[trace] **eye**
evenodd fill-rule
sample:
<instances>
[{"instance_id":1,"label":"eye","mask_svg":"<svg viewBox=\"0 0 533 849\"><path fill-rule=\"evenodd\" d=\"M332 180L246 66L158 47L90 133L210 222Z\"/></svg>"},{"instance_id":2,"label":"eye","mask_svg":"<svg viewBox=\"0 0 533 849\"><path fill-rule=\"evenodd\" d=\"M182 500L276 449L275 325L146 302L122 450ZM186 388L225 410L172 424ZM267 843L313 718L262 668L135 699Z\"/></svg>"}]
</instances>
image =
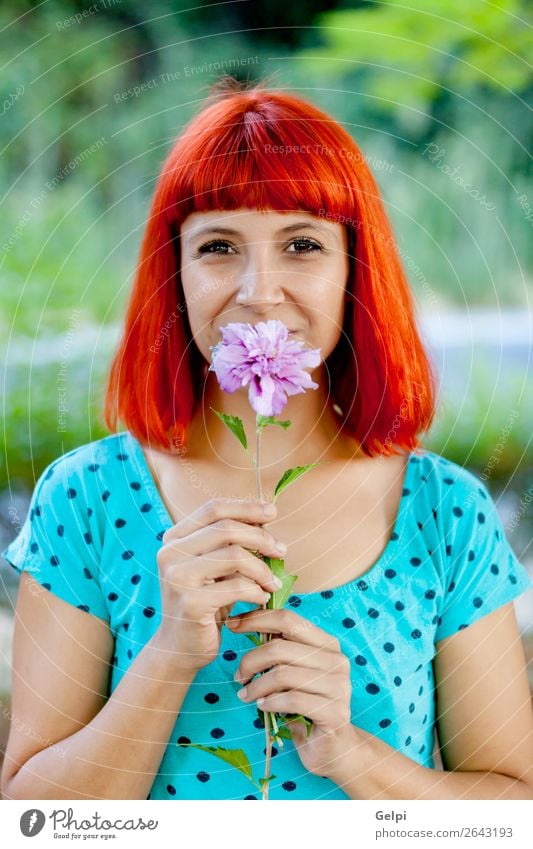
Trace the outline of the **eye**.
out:
<instances>
[{"instance_id":1,"label":"eye","mask_svg":"<svg viewBox=\"0 0 533 849\"><path fill-rule=\"evenodd\" d=\"M198 250L198 255L207 254L217 254L222 253L222 255L228 255L226 254L214 249L216 246L220 246L228 248L232 248L231 247L228 242L220 239L215 239L208 242L201 246ZM210 249L213 248L213 250Z\"/></svg>"},{"instance_id":2,"label":"eye","mask_svg":"<svg viewBox=\"0 0 533 849\"><path fill-rule=\"evenodd\" d=\"M310 239L306 238L298 238L291 241L291 246L296 245L304 246L307 250L302 250L288 251L297 254L307 254L317 251L315 250L322 251L324 247L320 244Z\"/></svg>"}]
</instances>

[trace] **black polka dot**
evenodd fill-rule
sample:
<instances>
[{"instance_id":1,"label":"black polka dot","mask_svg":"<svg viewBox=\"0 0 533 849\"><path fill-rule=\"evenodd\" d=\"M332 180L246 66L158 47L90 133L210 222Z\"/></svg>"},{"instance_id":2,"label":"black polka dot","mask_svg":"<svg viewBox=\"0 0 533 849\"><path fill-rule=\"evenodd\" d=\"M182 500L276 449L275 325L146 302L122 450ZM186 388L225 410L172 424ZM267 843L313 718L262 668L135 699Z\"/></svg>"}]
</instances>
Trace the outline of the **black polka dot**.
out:
<instances>
[{"instance_id":1,"label":"black polka dot","mask_svg":"<svg viewBox=\"0 0 533 849\"><path fill-rule=\"evenodd\" d=\"M84 566L83 573L86 579L91 579L93 578L92 574L88 568Z\"/></svg>"},{"instance_id":2,"label":"black polka dot","mask_svg":"<svg viewBox=\"0 0 533 849\"><path fill-rule=\"evenodd\" d=\"M32 553L36 553L39 549L39 547L37 543L33 542L30 547L30 549Z\"/></svg>"},{"instance_id":3,"label":"black polka dot","mask_svg":"<svg viewBox=\"0 0 533 849\"><path fill-rule=\"evenodd\" d=\"M278 752L277 748L274 746L272 746L271 756L274 757ZM263 754L266 755L266 749L267 748L263 749Z\"/></svg>"},{"instance_id":4,"label":"black polka dot","mask_svg":"<svg viewBox=\"0 0 533 849\"><path fill-rule=\"evenodd\" d=\"M152 509L152 505L149 503L145 503L140 507L141 512L146 513L151 511Z\"/></svg>"},{"instance_id":5,"label":"black polka dot","mask_svg":"<svg viewBox=\"0 0 533 849\"><path fill-rule=\"evenodd\" d=\"M475 553L473 550L469 550L468 555L468 561L470 562L474 561L475 557Z\"/></svg>"},{"instance_id":6,"label":"black polka dot","mask_svg":"<svg viewBox=\"0 0 533 849\"><path fill-rule=\"evenodd\" d=\"M463 511L462 509L458 507L454 507L453 509L453 513L456 517L460 517L463 515Z\"/></svg>"},{"instance_id":7,"label":"black polka dot","mask_svg":"<svg viewBox=\"0 0 533 849\"><path fill-rule=\"evenodd\" d=\"M176 793L176 789L172 784L168 784L166 788L166 789L169 794L174 796Z\"/></svg>"},{"instance_id":8,"label":"black polka dot","mask_svg":"<svg viewBox=\"0 0 533 849\"><path fill-rule=\"evenodd\" d=\"M415 709L415 707L414 703L410 703L408 710L409 710L409 713L413 713Z\"/></svg>"},{"instance_id":9,"label":"black polka dot","mask_svg":"<svg viewBox=\"0 0 533 849\"><path fill-rule=\"evenodd\" d=\"M111 494L110 491L106 490L102 495L102 499L105 503L107 501Z\"/></svg>"},{"instance_id":10,"label":"black polka dot","mask_svg":"<svg viewBox=\"0 0 533 849\"><path fill-rule=\"evenodd\" d=\"M394 532L393 532L390 539L391 541L395 541L399 539L399 537L398 533Z\"/></svg>"},{"instance_id":11,"label":"black polka dot","mask_svg":"<svg viewBox=\"0 0 533 849\"><path fill-rule=\"evenodd\" d=\"M235 660L237 656L235 652L232 650L226 650L222 655L224 660L231 661Z\"/></svg>"},{"instance_id":12,"label":"black polka dot","mask_svg":"<svg viewBox=\"0 0 533 849\"><path fill-rule=\"evenodd\" d=\"M82 610L86 612L90 612L90 609L88 605L83 604L76 606L81 610Z\"/></svg>"},{"instance_id":13,"label":"black polka dot","mask_svg":"<svg viewBox=\"0 0 533 849\"><path fill-rule=\"evenodd\" d=\"M130 579L132 584L137 585L141 580L141 575L137 574L135 574Z\"/></svg>"},{"instance_id":14,"label":"black polka dot","mask_svg":"<svg viewBox=\"0 0 533 849\"><path fill-rule=\"evenodd\" d=\"M369 617L375 619L379 617L379 611L373 608L369 608L367 612Z\"/></svg>"},{"instance_id":15,"label":"black polka dot","mask_svg":"<svg viewBox=\"0 0 533 849\"><path fill-rule=\"evenodd\" d=\"M130 559L134 556L134 552L131 550L127 550L122 553L122 559L126 560Z\"/></svg>"},{"instance_id":16,"label":"black polka dot","mask_svg":"<svg viewBox=\"0 0 533 849\"><path fill-rule=\"evenodd\" d=\"M218 702L219 701L219 697L216 693L212 692L208 692L204 697L204 700L209 704L214 704Z\"/></svg>"},{"instance_id":17,"label":"black polka dot","mask_svg":"<svg viewBox=\"0 0 533 849\"><path fill-rule=\"evenodd\" d=\"M54 469L52 468L50 468L46 474L45 476L45 480L48 480L53 475Z\"/></svg>"},{"instance_id":18,"label":"black polka dot","mask_svg":"<svg viewBox=\"0 0 533 849\"><path fill-rule=\"evenodd\" d=\"M165 532L163 529L162 531L158 532L158 533L156 536L157 540L161 541Z\"/></svg>"},{"instance_id":19,"label":"black polka dot","mask_svg":"<svg viewBox=\"0 0 533 849\"><path fill-rule=\"evenodd\" d=\"M291 792L295 790L297 785L294 781L287 781L283 782L282 787L285 791Z\"/></svg>"},{"instance_id":20,"label":"black polka dot","mask_svg":"<svg viewBox=\"0 0 533 849\"><path fill-rule=\"evenodd\" d=\"M455 586L455 582L453 580L448 587L448 592L452 592L454 590Z\"/></svg>"},{"instance_id":21,"label":"black polka dot","mask_svg":"<svg viewBox=\"0 0 533 849\"><path fill-rule=\"evenodd\" d=\"M333 597L334 593L330 590L325 590L327 591L323 591L319 594L325 599L328 599L332 597Z\"/></svg>"},{"instance_id":22,"label":"black polka dot","mask_svg":"<svg viewBox=\"0 0 533 849\"><path fill-rule=\"evenodd\" d=\"M466 624L461 624L458 629L458 630L462 630L467 628L469 626Z\"/></svg>"},{"instance_id":23,"label":"black polka dot","mask_svg":"<svg viewBox=\"0 0 533 849\"><path fill-rule=\"evenodd\" d=\"M124 623L123 626L124 630L127 631L129 630L129 623Z\"/></svg>"},{"instance_id":24,"label":"black polka dot","mask_svg":"<svg viewBox=\"0 0 533 849\"><path fill-rule=\"evenodd\" d=\"M402 684L402 680L400 676L395 676L394 680L393 678L393 684L394 682L395 686L399 686Z\"/></svg>"},{"instance_id":25,"label":"black polka dot","mask_svg":"<svg viewBox=\"0 0 533 849\"><path fill-rule=\"evenodd\" d=\"M405 745L407 746L411 744L411 738L412 737L408 736L405 741Z\"/></svg>"},{"instance_id":26,"label":"black polka dot","mask_svg":"<svg viewBox=\"0 0 533 849\"><path fill-rule=\"evenodd\" d=\"M44 582L42 585L45 589L50 590L51 590L51 584L47 583L49 582Z\"/></svg>"},{"instance_id":27,"label":"black polka dot","mask_svg":"<svg viewBox=\"0 0 533 849\"><path fill-rule=\"evenodd\" d=\"M57 528L57 532L58 536L63 537L64 533L64 527L61 523Z\"/></svg>"},{"instance_id":28,"label":"black polka dot","mask_svg":"<svg viewBox=\"0 0 533 849\"><path fill-rule=\"evenodd\" d=\"M369 694L374 695L380 692L380 687L375 684L371 683L366 686L366 690Z\"/></svg>"},{"instance_id":29,"label":"black polka dot","mask_svg":"<svg viewBox=\"0 0 533 849\"><path fill-rule=\"evenodd\" d=\"M421 754L425 749L425 744L422 744L421 748L419 750L419 754Z\"/></svg>"},{"instance_id":30,"label":"black polka dot","mask_svg":"<svg viewBox=\"0 0 533 849\"><path fill-rule=\"evenodd\" d=\"M395 609L399 611L400 611L404 610L405 606L401 601L397 601L395 604Z\"/></svg>"},{"instance_id":31,"label":"black polka dot","mask_svg":"<svg viewBox=\"0 0 533 849\"><path fill-rule=\"evenodd\" d=\"M480 524L483 524L485 521L485 514L481 512L480 511L477 515L477 519Z\"/></svg>"},{"instance_id":32,"label":"black polka dot","mask_svg":"<svg viewBox=\"0 0 533 849\"><path fill-rule=\"evenodd\" d=\"M386 642L383 646L384 650L389 653L392 653L395 649L395 645L390 642Z\"/></svg>"},{"instance_id":33,"label":"black polka dot","mask_svg":"<svg viewBox=\"0 0 533 849\"><path fill-rule=\"evenodd\" d=\"M35 510L35 515L38 517L42 516L41 515L41 509L39 505L36 505Z\"/></svg>"},{"instance_id":34,"label":"black polka dot","mask_svg":"<svg viewBox=\"0 0 533 849\"><path fill-rule=\"evenodd\" d=\"M301 604L301 599L299 596L295 595L291 595L288 600L289 604L293 607L299 607Z\"/></svg>"},{"instance_id":35,"label":"black polka dot","mask_svg":"<svg viewBox=\"0 0 533 849\"><path fill-rule=\"evenodd\" d=\"M244 797L244 800L257 800L257 798L255 795L251 794Z\"/></svg>"},{"instance_id":36,"label":"black polka dot","mask_svg":"<svg viewBox=\"0 0 533 849\"><path fill-rule=\"evenodd\" d=\"M409 495L411 491L410 489L404 487L402 491L402 497L405 496Z\"/></svg>"},{"instance_id":37,"label":"black polka dot","mask_svg":"<svg viewBox=\"0 0 533 849\"><path fill-rule=\"evenodd\" d=\"M84 535L84 539L88 545L92 543L92 537L90 533L89 532L85 532Z\"/></svg>"},{"instance_id":38,"label":"black polka dot","mask_svg":"<svg viewBox=\"0 0 533 849\"><path fill-rule=\"evenodd\" d=\"M355 658L355 663L358 665L362 666L367 665L367 659L363 656L358 654Z\"/></svg>"},{"instance_id":39,"label":"black polka dot","mask_svg":"<svg viewBox=\"0 0 533 849\"><path fill-rule=\"evenodd\" d=\"M357 584L358 589L362 591L366 591L368 589L368 585L366 581L362 580L359 580Z\"/></svg>"},{"instance_id":40,"label":"black polka dot","mask_svg":"<svg viewBox=\"0 0 533 849\"><path fill-rule=\"evenodd\" d=\"M265 728L264 723L258 716L254 721L253 723L254 727L261 729Z\"/></svg>"},{"instance_id":41,"label":"black polka dot","mask_svg":"<svg viewBox=\"0 0 533 849\"><path fill-rule=\"evenodd\" d=\"M92 516L93 512L92 508L90 506L87 510L87 516L90 518Z\"/></svg>"},{"instance_id":42,"label":"black polka dot","mask_svg":"<svg viewBox=\"0 0 533 849\"><path fill-rule=\"evenodd\" d=\"M91 472L96 472L99 468L100 467L99 464L95 463L88 465L88 470Z\"/></svg>"},{"instance_id":43,"label":"black polka dot","mask_svg":"<svg viewBox=\"0 0 533 849\"><path fill-rule=\"evenodd\" d=\"M207 772L203 771L202 771L198 773L197 774L197 778L200 782L205 783L210 780L210 776Z\"/></svg>"},{"instance_id":44,"label":"black polka dot","mask_svg":"<svg viewBox=\"0 0 533 849\"><path fill-rule=\"evenodd\" d=\"M424 689L422 685L421 685L418 691L418 695L421 696L423 692Z\"/></svg>"},{"instance_id":45,"label":"black polka dot","mask_svg":"<svg viewBox=\"0 0 533 849\"><path fill-rule=\"evenodd\" d=\"M178 745L189 744L191 743L191 741L188 737L184 736L180 736L177 741Z\"/></svg>"},{"instance_id":46,"label":"black polka dot","mask_svg":"<svg viewBox=\"0 0 533 849\"><path fill-rule=\"evenodd\" d=\"M385 728L391 725L391 720L387 718L380 720L379 725L381 728Z\"/></svg>"},{"instance_id":47,"label":"black polka dot","mask_svg":"<svg viewBox=\"0 0 533 849\"><path fill-rule=\"evenodd\" d=\"M478 597L477 597L473 600L473 604L476 608L480 608L482 606L483 602L482 598Z\"/></svg>"},{"instance_id":48,"label":"black polka dot","mask_svg":"<svg viewBox=\"0 0 533 849\"><path fill-rule=\"evenodd\" d=\"M443 479L444 483L448 485L452 485L454 482L454 480L448 477Z\"/></svg>"},{"instance_id":49,"label":"black polka dot","mask_svg":"<svg viewBox=\"0 0 533 849\"><path fill-rule=\"evenodd\" d=\"M131 660L133 656L133 654L131 649L128 649L127 652L127 658Z\"/></svg>"},{"instance_id":50,"label":"black polka dot","mask_svg":"<svg viewBox=\"0 0 533 849\"><path fill-rule=\"evenodd\" d=\"M116 601L118 598L118 594L114 592L110 592L108 595L108 600L112 601Z\"/></svg>"},{"instance_id":51,"label":"black polka dot","mask_svg":"<svg viewBox=\"0 0 533 849\"><path fill-rule=\"evenodd\" d=\"M446 544L446 554L447 556L451 556L452 551L452 547L449 543L447 546Z\"/></svg>"},{"instance_id":52,"label":"black polka dot","mask_svg":"<svg viewBox=\"0 0 533 849\"><path fill-rule=\"evenodd\" d=\"M141 485L139 482L135 481L130 483L130 487L136 491L140 490L141 489Z\"/></svg>"},{"instance_id":53,"label":"black polka dot","mask_svg":"<svg viewBox=\"0 0 533 849\"><path fill-rule=\"evenodd\" d=\"M151 606L147 606L149 607L144 608L143 613L144 616L148 618L152 618L155 614L155 609Z\"/></svg>"},{"instance_id":54,"label":"black polka dot","mask_svg":"<svg viewBox=\"0 0 533 849\"><path fill-rule=\"evenodd\" d=\"M517 583L517 578L515 575L511 574L508 576L509 580L513 585Z\"/></svg>"},{"instance_id":55,"label":"black polka dot","mask_svg":"<svg viewBox=\"0 0 533 849\"><path fill-rule=\"evenodd\" d=\"M342 620L342 625L346 628L353 628L355 625L355 621L348 617Z\"/></svg>"},{"instance_id":56,"label":"black polka dot","mask_svg":"<svg viewBox=\"0 0 533 849\"><path fill-rule=\"evenodd\" d=\"M412 557L410 560L411 565L415 567L419 566L421 563L421 559L417 557Z\"/></svg>"},{"instance_id":57,"label":"black polka dot","mask_svg":"<svg viewBox=\"0 0 533 849\"><path fill-rule=\"evenodd\" d=\"M392 569L386 569L384 574L388 579L392 579L392 578L396 577L396 571Z\"/></svg>"},{"instance_id":58,"label":"black polka dot","mask_svg":"<svg viewBox=\"0 0 533 849\"><path fill-rule=\"evenodd\" d=\"M425 598L429 600L430 600L436 597L434 596L436 595L435 590L429 590L425 592Z\"/></svg>"},{"instance_id":59,"label":"black polka dot","mask_svg":"<svg viewBox=\"0 0 533 849\"><path fill-rule=\"evenodd\" d=\"M59 558L55 555L52 555L50 558L50 562L52 566L58 566L60 561L59 562Z\"/></svg>"},{"instance_id":60,"label":"black polka dot","mask_svg":"<svg viewBox=\"0 0 533 849\"><path fill-rule=\"evenodd\" d=\"M210 733L211 735L214 739L218 739L222 738L225 734L224 730L220 728L216 727L218 728L213 728Z\"/></svg>"},{"instance_id":61,"label":"black polka dot","mask_svg":"<svg viewBox=\"0 0 533 849\"><path fill-rule=\"evenodd\" d=\"M117 460L122 461L122 462L128 460L128 455L124 453L120 453L116 455Z\"/></svg>"},{"instance_id":62,"label":"black polka dot","mask_svg":"<svg viewBox=\"0 0 533 849\"><path fill-rule=\"evenodd\" d=\"M411 633L411 635L413 639L417 639L421 637L422 635L420 630L418 629L414 629Z\"/></svg>"},{"instance_id":63,"label":"black polka dot","mask_svg":"<svg viewBox=\"0 0 533 849\"><path fill-rule=\"evenodd\" d=\"M493 563L490 567L490 570L492 574L497 575L499 574L499 568L497 564Z\"/></svg>"},{"instance_id":64,"label":"black polka dot","mask_svg":"<svg viewBox=\"0 0 533 849\"><path fill-rule=\"evenodd\" d=\"M68 488L67 491L67 495L69 499L72 499L76 497L77 493L77 491L73 488Z\"/></svg>"},{"instance_id":65,"label":"black polka dot","mask_svg":"<svg viewBox=\"0 0 533 849\"><path fill-rule=\"evenodd\" d=\"M121 528L125 526L126 525L126 521L124 519L120 518L119 517L116 521L115 519L115 525L117 528Z\"/></svg>"}]
</instances>

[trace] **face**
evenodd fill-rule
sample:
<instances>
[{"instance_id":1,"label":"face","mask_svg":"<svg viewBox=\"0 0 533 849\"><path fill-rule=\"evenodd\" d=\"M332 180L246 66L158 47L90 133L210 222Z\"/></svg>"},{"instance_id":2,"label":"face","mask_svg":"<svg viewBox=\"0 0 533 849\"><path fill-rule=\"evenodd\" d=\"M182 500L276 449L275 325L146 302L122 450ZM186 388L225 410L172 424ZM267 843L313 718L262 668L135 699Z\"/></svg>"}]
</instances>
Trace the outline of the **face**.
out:
<instances>
[{"instance_id":1,"label":"face","mask_svg":"<svg viewBox=\"0 0 533 849\"><path fill-rule=\"evenodd\" d=\"M283 213L241 209L232 211L213 211L191 214L183 223L180 230L181 250L181 276L190 326L196 343L207 362L211 362L211 347L222 339L219 328L231 322L245 322L254 325L261 321L279 319L311 348L321 348L322 361L334 350L341 335L345 305L345 291L349 268L347 233L342 225L301 211Z\"/></svg>"}]
</instances>

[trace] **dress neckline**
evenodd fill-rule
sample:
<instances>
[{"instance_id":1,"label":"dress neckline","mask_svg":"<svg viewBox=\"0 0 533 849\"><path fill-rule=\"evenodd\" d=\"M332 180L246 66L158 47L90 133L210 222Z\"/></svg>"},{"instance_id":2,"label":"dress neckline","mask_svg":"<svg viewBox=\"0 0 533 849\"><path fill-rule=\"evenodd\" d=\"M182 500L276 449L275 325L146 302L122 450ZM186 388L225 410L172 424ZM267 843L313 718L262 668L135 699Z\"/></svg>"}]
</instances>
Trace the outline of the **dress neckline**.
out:
<instances>
[{"instance_id":1,"label":"dress neckline","mask_svg":"<svg viewBox=\"0 0 533 849\"><path fill-rule=\"evenodd\" d=\"M380 556L366 571L355 578L340 585L312 592L297 592L296 587L293 595L306 599L321 596L325 593L347 594L353 591L354 586L362 582L363 587L367 581L372 582L379 574L380 568L390 561L392 550L396 547L401 551L401 542L408 512L408 506L412 491L411 486L416 464L420 461L420 456L411 450L407 456L402 488L402 492L391 535ZM133 449L146 491L150 494L158 514L165 526L165 531L175 524L167 508L152 474L140 443L130 431L123 431Z\"/></svg>"}]
</instances>

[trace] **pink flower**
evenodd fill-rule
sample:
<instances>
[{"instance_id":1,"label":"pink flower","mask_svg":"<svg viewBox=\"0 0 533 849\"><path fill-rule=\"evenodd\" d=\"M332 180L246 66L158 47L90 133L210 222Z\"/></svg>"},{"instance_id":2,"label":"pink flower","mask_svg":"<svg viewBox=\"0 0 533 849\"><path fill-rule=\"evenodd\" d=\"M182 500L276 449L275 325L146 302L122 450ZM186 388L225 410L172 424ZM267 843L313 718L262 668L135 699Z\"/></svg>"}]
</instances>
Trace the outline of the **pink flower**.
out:
<instances>
[{"instance_id":1,"label":"pink flower","mask_svg":"<svg viewBox=\"0 0 533 849\"><path fill-rule=\"evenodd\" d=\"M215 346L209 346L213 353L209 371L214 371L222 389L230 393L249 385L249 403L258 415L273 416L281 413L290 395L300 394L311 388L315 390L318 386L304 369L316 366L321 362L320 349L303 349L305 342L288 338L288 329L280 320L270 320L253 325L244 323L232 323L220 328L223 339Z\"/></svg>"}]
</instances>

